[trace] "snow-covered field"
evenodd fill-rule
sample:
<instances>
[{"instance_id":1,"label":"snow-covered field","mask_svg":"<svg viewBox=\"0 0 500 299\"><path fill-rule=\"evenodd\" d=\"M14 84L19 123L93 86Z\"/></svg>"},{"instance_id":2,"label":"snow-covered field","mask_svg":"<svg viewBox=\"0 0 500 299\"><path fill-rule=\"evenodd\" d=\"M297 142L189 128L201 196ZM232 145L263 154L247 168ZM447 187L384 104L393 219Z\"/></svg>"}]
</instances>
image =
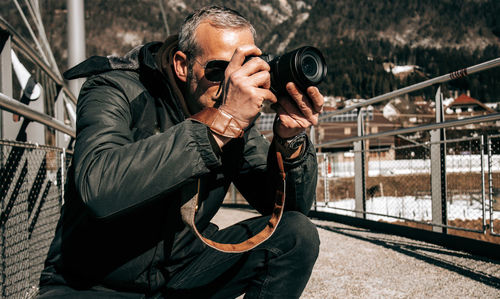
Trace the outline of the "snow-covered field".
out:
<instances>
[{"instance_id":1,"label":"snow-covered field","mask_svg":"<svg viewBox=\"0 0 500 299\"><path fill-rule=\"evenodd\" d=\"M417 199L415 197L407 196L405 197L374 197L366 201L366 211L373 213L392 216L419 221L432 221L431 200L430 196L424 196ZM453 220L457 219L466 220L473 220L483 218L483 212L481 203L476 200L463 199L458 196L447 203L447 210L448 220ZM326 208L323 203L318 203L318 210L328 212L353 216L353 212L346 211L342 209L355 210L355 203L354 199L345 199L339 201L329 202ZM396 218L368 214L367 219L378 221L381 220L390 222L399 220ZM492 217L494 219L500 219L500 211L494 211ZM489 220L489 213L487 208L485 218ZM332 207L341 208L336 210Z\"/></svg>"}]
</instances>

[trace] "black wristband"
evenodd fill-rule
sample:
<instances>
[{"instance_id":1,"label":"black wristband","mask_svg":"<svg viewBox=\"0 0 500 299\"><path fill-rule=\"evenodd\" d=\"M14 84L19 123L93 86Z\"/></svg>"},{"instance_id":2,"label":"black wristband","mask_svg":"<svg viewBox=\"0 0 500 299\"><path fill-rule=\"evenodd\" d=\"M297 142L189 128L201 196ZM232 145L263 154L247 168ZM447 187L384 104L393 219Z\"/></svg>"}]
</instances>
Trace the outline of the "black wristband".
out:
<instances>
[{"instance_id":1,"label":"black wristband","mask_svg":"<svg viewBox=\"0 0 500 299\"><path fill-rule=\"evenodd\" d=\"M285 156L289 156L296 152L299 148L300 146L305 144L307 137L306 133L304 132L303 132L295 136L288 138L282 138L278 135L276 133L274 136L274 140L285 152L284 151ZM304 150L304 146L302 148L302 150Z\"/></svg>"}]
</instances>

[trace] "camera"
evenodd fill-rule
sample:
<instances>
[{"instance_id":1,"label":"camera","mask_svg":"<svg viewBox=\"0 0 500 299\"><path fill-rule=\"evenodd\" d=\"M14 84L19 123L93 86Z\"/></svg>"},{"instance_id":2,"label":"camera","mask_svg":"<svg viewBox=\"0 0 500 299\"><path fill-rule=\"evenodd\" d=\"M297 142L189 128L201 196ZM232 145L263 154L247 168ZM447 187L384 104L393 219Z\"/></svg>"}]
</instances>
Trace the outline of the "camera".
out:
<instances>
[{"instance_id":1,"label":"camera","mask_svg":"<svg viewBox=\"0 0 500 299\"><path fill-rule=\"evenodd\" d=\"M327 67L324 56L322 55L321 51L314 47L309 46L305 46L286 53L280 56L275 56L268 54L258 56L270 65L271 83L271 91L277 95L284 95L288 94L286 90L286 84L289 82L294 82L300 90L305 90L310 86L315 86L322 82L326 76L327 72ZM247 61L255 56L246 57L246 61Z\"/></svg>"}]
</instances>

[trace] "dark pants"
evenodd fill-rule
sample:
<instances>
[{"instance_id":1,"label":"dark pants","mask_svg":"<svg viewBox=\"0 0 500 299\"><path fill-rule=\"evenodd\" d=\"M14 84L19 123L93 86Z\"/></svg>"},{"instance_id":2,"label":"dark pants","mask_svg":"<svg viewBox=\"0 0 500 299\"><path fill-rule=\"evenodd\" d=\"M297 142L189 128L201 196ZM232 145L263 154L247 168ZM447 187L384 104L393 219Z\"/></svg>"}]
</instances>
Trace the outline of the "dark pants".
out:
<instances>
[{"instance_id":1,"label":"dark pants","mask_svg":"<svg viewBox=\"0 0 500 299\"><path fill-rule=\"evenodd\" d=\"M305 215L297 212L285 212L281 221L276 231L271 238L250 252L239 254L223 253L208 247L183 269L172 276L167 284L165 292L157 297L176 298L234 298L244 293L246 298L299 298L306 285L319 252L319 238L316 228ZM267 224L268 217L260 217L247 220L214 233L210 238L218 242L235 243L240 242L259 231ZM50 290L42 290L41 298L54 298L58 296L72 298L145 298L139 294L123 294L109 291L97 290L76 293L67 287L51 287Z\"/></svg>"}]
</instances>

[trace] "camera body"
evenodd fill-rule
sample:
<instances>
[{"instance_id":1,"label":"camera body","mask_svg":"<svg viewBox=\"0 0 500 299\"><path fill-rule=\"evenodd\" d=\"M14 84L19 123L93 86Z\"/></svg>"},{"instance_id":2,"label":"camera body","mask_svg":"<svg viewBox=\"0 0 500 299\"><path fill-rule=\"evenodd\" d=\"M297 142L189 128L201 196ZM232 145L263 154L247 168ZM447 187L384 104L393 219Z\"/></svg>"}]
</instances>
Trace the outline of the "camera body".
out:
<instances>
[{"instance_id":1,"label":"camera body","mask_svg":"<svg viewBox=\"0 0 500 299\"><path fill-rule=\"evenodd\" d=\"M286 53L280 56L275 56L268 54L258 56L270 65L271 83L271 91L277 95L284 95L288 94L286 90L286 84L289 82L294 82L298 88L304 91L310 86L315 86L321 83L327 75L327 66L323 55L317 48L309 46L305 46ZM253 57L247 57L246 61L247 61Z\"/></svg>"}]
</instances>

